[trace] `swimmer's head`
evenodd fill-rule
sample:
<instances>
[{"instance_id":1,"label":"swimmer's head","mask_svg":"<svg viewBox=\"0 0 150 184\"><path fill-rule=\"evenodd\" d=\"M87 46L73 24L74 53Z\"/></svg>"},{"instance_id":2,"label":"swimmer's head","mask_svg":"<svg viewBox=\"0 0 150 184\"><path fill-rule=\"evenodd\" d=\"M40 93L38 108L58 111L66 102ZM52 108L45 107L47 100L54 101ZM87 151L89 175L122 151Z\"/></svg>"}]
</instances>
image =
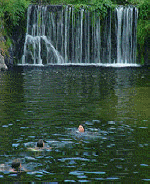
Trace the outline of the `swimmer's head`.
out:
<instances>
[{"instance_id":1,"label":"swimmer's head","mask_svg":"<svg viewBox=\"0 0 150 184\"><path fill-rule=\"evenodd\" d=\"M12 168L16 170L19 170L21 166L21 163L19 159L14 159L16 160L13 160L12 164Z\"/></svg>"},{"instance_id":2,"label":"swimmer's head","mask_svg":"<svg viewBox=\"0 0 150 184\"><path fill-rule=\"evenodd\" d=\"M38 147L40 148L44 147L44 142L41 138L39 141L38 139L37 146Z\"/></svg>"},{"instance_id":3,"label":"swimmer's head","mask_svg":"<svg viewBox=\"0 0 150 184\"><path fill-rule=\"evenodd\" d=\"M79 125L78 130L80 132L84 132L84 129L82 125Z\"/></svg>"}]
</instances>

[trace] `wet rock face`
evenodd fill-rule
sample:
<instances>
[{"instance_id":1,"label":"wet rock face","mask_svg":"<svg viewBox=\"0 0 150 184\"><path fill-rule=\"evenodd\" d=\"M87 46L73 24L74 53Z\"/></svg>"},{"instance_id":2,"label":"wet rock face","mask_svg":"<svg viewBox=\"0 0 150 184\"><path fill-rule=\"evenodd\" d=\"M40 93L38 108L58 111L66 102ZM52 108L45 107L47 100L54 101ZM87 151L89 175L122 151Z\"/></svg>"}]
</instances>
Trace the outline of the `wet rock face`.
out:
<instances>
[{"instance_id":1,"label":"wet rock face","mask_svg":"<svg viewBox=\"0 0 150 184\"><path fill-rule=\"evenodd\" d=\"M7 66L4 61L4 57L0 54L0 70L7 70L8 69Z\"/></svg>"}]
</instances>

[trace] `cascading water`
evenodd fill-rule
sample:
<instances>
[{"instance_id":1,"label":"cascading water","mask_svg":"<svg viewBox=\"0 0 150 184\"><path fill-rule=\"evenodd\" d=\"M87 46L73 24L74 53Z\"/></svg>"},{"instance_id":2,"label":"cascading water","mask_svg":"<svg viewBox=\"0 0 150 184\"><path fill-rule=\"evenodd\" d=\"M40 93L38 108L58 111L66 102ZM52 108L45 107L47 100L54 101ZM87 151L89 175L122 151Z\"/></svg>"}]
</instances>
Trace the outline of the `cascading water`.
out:
<instances>
[{"instance_id":1,"label":"cascading water","mask_svg":"<svg viewBox=\"0 0 150 184\"><path fill-rule=\"evenodd\" d=\"M124 64L132 63L136 63L136 41L137 43L136 37L136 33L137 19L138 13L136 8L130 7L123 7L121 6L116 8L117 19L117 23L116 27L117 27L116 31L117 39L117 63L126 63Z\"/></svg>"},{"instance_id":2,"label":"cascading water","mask_svg":"<svg viewBox=\"0 0 150 184\"><path fill-rule=\"evenodd\" d=\"M136 64L136 32L137 20L138 12L136 7L130 6L126 7L120 6L116 8L114 12L108 9L108 16L104 20L100 20L100 15L96 12L89 12L88 10L81 8L77 13L74 9L74 7L68 6L64 7L60 6L44 6L32 5L28 7L27 20L27 31L24 46L24 53L21 64L26 65L43 65L56 64L60 65L71 64L86 64L109 65Z\"/></svg>"}]
</instances>

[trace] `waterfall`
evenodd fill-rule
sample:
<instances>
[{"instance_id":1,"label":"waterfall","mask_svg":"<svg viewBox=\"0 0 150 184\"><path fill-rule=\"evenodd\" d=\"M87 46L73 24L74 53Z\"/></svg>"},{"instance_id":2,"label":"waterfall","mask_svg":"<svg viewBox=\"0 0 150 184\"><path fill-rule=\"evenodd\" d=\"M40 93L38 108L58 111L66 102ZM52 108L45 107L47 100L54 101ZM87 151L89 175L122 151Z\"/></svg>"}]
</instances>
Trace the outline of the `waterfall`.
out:
<instances>
[{"instance_id":1,"label":"waterfall","mask_svg":"<svg viewBox=\"0 0 150 184\"><path fill-rule=\"evenodd\" d=\"M117 13L117 63L122 63L121 50L121 49L122 43L121 45L122 41L122 37L121 30L122 26L120 25L122 25L122 21L123 7L120 7L116 9Z\"/></svg>"},{"instance_id":2,"label":"waterfall","mask_svg":"<svg viewBox=\"0 0 150 184\"><path fill-rule=\"evenodd\" d=\"M117 33L116 31L117 39L117 63L126 63L124 64L131 63L136 63L136 40L137 42L136 37L137 17L137 9L132 7L133 6L125 7L120 6L116 8L117 20Z\"/></svg>"},{"instance_id":3,"label":"waterfall","mask_svg":"<svg viewBox=\"0 0 150 184\"><path fill-rule=\"evenodd\" d=\"M21 64L26 65L60 65L73 64L71 65L80 64L87 64L108 65L136 64L136 32L138 12L137 8L132 6L124 7L119 5L112 13L111 9L108 9L107 16L102 20L98 11L91 12L86 9L82 8L77 12L72 6L55 6L47 5L49 6L30 5L28 9L27 16L27 31L25 39L24 48L24 55L23 53Z\"/></svg>"}]
</instances>

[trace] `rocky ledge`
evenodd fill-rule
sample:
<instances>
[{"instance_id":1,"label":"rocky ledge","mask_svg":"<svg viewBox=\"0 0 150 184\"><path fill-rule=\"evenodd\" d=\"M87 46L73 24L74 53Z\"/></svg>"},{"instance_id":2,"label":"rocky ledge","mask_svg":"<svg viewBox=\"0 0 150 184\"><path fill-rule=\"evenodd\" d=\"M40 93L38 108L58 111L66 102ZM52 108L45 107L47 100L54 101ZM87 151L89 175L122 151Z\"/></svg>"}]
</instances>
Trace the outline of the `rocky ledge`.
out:
<instances>
[{"instance_id":1,"label":"rocky ledge","mask_svg":"<svg viewBox=\"0 0 150 184\"><path fill-rule=\"evenodd\" d=\"M4 61L4 57L0 54L0 70L7 70L8 68Z\"/></svg>"}]
</instances>

